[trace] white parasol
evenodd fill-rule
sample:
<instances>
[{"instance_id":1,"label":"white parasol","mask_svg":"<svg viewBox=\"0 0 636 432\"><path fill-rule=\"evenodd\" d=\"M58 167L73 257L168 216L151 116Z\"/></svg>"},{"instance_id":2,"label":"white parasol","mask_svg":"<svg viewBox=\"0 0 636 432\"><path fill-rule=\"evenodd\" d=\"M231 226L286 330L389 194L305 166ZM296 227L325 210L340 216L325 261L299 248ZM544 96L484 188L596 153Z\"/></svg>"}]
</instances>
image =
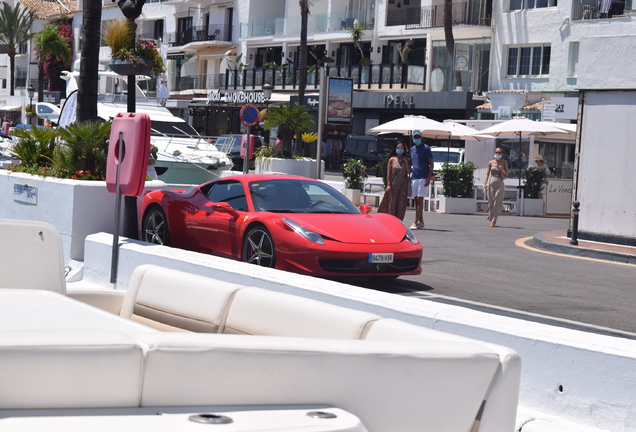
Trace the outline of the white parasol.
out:
<instances>
[{"instance_id":1,"label":"white parasol","mask_svg":"<svg viewBox=\"0 0 636 432\"><path fill-rule=\"evenodd\" d=\"M522 135L547 135L559 133L567 133L566 131L545 122L537 122L524 117L517 117L512 119L495 125L478 132L481 135L488 135L494 137L519 137L519 150L518 155L519 197L521 194L521 143Z\"/></svg>"},{"instance_id":2,"label":"white parasol","mask_svg":"<svg viewBox=\"0 0 636 432\"><path fill-rule=\"evenodd\" d=\"M367 131L370 133L376 133L387 132L407 134L411 134L414 130L418 130L422 132L423 136L431 136L427 133L441 133L439 134L449 133L448 128L442 123L423 116L418 116L408 115L406 116L377 126Z\"/></svg>"}]
</instances>

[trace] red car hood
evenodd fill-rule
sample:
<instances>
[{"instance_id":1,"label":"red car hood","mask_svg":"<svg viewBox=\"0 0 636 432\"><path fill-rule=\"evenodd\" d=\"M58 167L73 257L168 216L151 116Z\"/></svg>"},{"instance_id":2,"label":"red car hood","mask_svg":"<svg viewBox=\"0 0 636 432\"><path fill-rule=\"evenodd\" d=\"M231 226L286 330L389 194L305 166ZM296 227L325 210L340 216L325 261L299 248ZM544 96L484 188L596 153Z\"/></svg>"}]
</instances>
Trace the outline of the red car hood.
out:
<instances>
[{"instance_id":1,"label":"red car hood","mask_svg":"<svg viewBox=\"0 0 636 432\"><path fill-rule=\"evenodd\" d=\"M405 226L397 219L392 216L384 214L300 214L290 214L288 215L280 215L300 224L304 227L317 233L343 243L369 244L373 243L378 244L398 243L402 241L406 232Z\"/></svg>"}]
</instances>

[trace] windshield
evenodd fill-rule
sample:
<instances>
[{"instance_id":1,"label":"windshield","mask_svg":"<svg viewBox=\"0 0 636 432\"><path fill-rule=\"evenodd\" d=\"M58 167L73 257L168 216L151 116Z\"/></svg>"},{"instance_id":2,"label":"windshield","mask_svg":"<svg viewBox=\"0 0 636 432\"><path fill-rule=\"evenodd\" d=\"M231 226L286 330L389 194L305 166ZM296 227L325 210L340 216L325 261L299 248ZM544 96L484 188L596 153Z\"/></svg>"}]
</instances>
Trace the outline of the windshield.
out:
<instances>
[{"instance_id":1,"label":"windshield","mask_svg":"<svg viewBox=\"0 0 636 432\"><path fill-rule=\"evenodd\" d=\"M266 211L280 213L319 213L342 214L360 214L359 210L339 192L324 183L318 182L298 180L278 179L250 182L249 189L255 211Z\"/></svg>"},{"instance_id":2,"label":"windshield","mask_svg":"<svg viewBox=\"0 0 636 432\"><path fill-rule=\"evenodd\" d=\"M185 122L165 121L160 121L152 120L151 123L152 135L162 135L175 136L186 137L199 138L198 134L189 124Z\"/></svg>"},{"instance_id":3,"label":"windshield","mask_svg":"<svg viewBox=\"0 0 636 432\"><path fill-rule=\"evenodd\" d=\"M433 151L434 162L443 163L447 162L452 164L456 164L460 162L460 153L456 152L440 151Z\"/></svg>"}]
</instances>

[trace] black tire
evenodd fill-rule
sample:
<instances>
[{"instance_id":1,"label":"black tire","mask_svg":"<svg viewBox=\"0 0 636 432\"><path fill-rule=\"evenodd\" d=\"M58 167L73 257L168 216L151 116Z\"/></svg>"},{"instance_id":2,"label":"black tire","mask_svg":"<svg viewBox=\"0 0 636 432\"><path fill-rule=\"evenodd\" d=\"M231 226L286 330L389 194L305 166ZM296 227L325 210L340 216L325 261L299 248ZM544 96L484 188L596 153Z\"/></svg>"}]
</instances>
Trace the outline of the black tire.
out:
<instances>
[{"instance_id":1,"label":"black tire","mask_svg":"<svg viewBox=\"0 0 636 432\"><path fill-rule=\"evenodd\" d=\"M153 207L147 211L144 217L142 228L142 239L147 242L156 244L169 246L169 230L166 216L164 211L158 207Z\"/></svg>"},{"instance_id":2,"label":"black tire","mask_svg":"<svg viewBox=\"0 0 636 432\"><path fill-rule=\"evenodd\" d=\"M264 226L258 226L249 230L243 242L243 252L242 257L244 262L250 263L265 267L274 268L276 259L274 243L270 233Z\"/></svg>"}]
</instances>

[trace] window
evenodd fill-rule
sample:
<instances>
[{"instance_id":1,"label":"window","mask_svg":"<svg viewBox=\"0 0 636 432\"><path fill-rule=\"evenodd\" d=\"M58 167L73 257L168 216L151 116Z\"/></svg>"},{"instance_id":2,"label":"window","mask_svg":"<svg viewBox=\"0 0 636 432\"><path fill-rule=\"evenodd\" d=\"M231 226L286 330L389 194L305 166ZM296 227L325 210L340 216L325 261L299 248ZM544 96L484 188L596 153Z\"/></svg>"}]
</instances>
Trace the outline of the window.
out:
<instances>
[{"instance_id":1,"label":"window","mask_svg":"<svg viewBox=\"0 0 636 432\"><path fill-rule=\"evenodd\" d=\"M568 64L567 77L577 77L578 73L579 51L579 42L570 42L569 47L569 53Z\"/></svg>"},{"instance_id":2,"label":"window","mask_svg":"<svg viewBox=\"0 0 636 432\"><path fill-rule=\"evenodd\" d=\"M551 48L549 45L543 45L539 46L517 47L508 48L507 76L534 76L549 75Z\"/></svg>"},{"instance_id":3,"label":"window","mask_svg":"<svg viewBox=\"0 0 636 432\"><path fill-rule=\"evenodd\" d=\"M237 182L221 182L213 185L207 196L210 201L219 203L226 202L230 204L232 208L238 211L247 211L247 207L244 189L241 183Z\"/></svg>"},{"instance_id":4,"label":"window","mask_svg":"<svg viewBox=\"0 0 636 432\"><path fill-rule=\"evenodd\" d=\"M557 0L509 0L509 11L533 9L538 8L557 7Z\"/></svg>"}]
</instances>

